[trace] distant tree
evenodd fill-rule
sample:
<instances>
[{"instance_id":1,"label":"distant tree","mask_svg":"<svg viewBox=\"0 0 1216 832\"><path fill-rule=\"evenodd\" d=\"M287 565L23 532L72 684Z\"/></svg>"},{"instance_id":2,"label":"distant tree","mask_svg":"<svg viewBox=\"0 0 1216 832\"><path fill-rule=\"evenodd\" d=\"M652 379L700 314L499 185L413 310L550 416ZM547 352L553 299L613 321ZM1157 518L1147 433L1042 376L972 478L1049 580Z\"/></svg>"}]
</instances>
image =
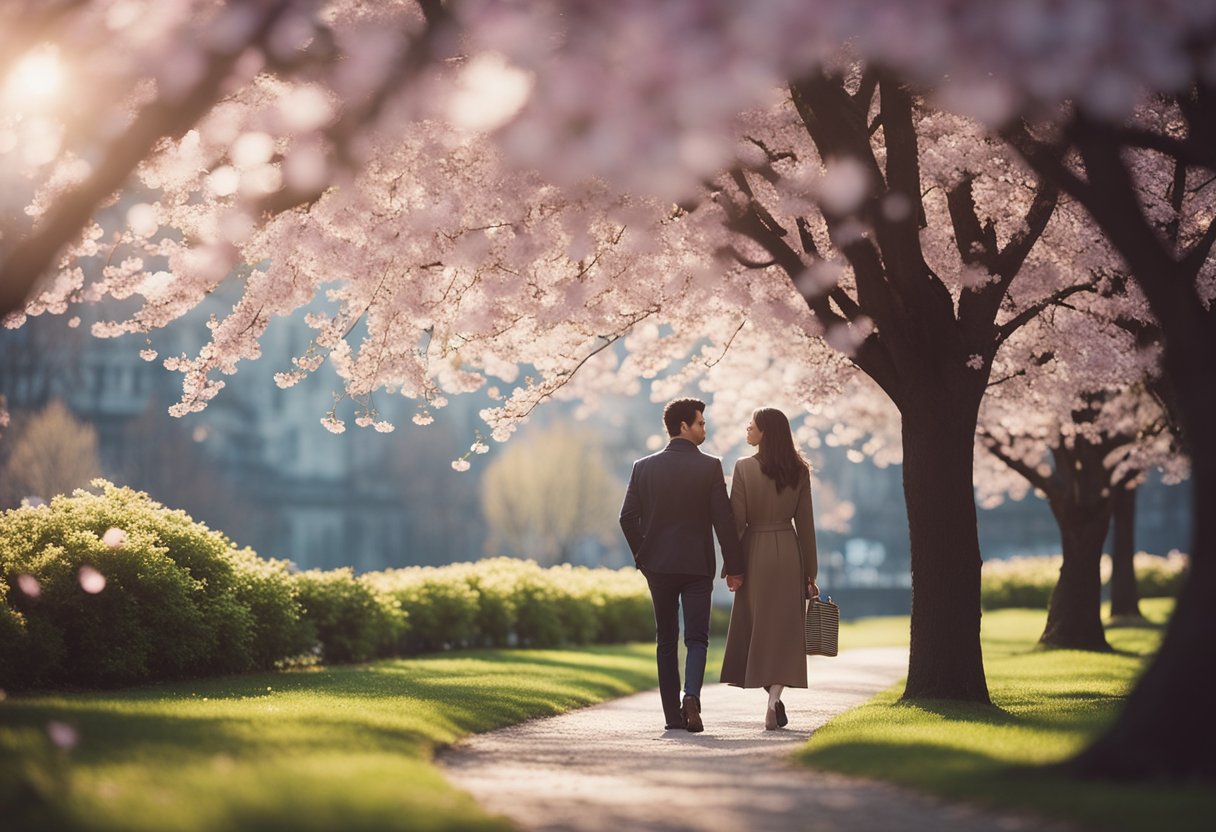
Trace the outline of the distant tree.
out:
<instances>
[{"instance_id":1,"label":"distant tree","mask_svg":"<svg viewBox=\"0 0 1216 832\"><path fill-rule=\"evenodd\" d=\"M1123 619L1141 619L1142 615L1139 605L1139 595L1134 566L1136 492L1134 488L1119 489L1114 495L1113 510L1113 539L1111 557L1110 600L1110 620L1115 621Z\"/></svg>"},{"instance_id":2,"label":"distant tree","mask_svg":"<svg viewBox=\"0 0 1216 832\"><path fill-rule=\"evenodd\" d=\"M112 479L149 494L152 498L169 507L186 511L193 518L223 532L242 545L255 538L255 529L265 510L259 509L241 484L227 480L204 446L205 428L191 428L178 421L163 419L163 403L151 399L142 414L123 428L123 444L132 450L124 455L118 470L110 474Z\"/></svg>"},{"instance_id":3,"label":"distant tree","mask_svg":"<svg viewBox=\"0 0 1216 832\"><path fill-rule=\"evenodd\" d=\"M1063 560L1058 583L1053 593L1041 643L1071 649L1109 650L1101 617L1101 561L1117 495L1141 483L1154 467L1174 483L1188 476L1187 459L1179 452L1164 404L1156 394L1160 346L1138 348L1133 335L1121 322L1132 314L1146 315L1135 292L1117 293L1114 287L1133 288L1108 276L1103 282L1104 297L1080 297L1037 318L1007 342L998 360L999 370L984 403L976 439L980 450L977 489L986 507L999 503L1005 493L1023 495L1031 486L1045 497L1060 529Z\"/></svg>"},{"instance_id":4,"label":"distant tree","mask_svg":"<svg viewBox=\"0 0 1216 832\"><path fill-rule=\"evenodd\" d=\"M93 427L76 419L59 400L53 400L43 409L30 417L23 428L14 434L13 446L4 465L0 480L4 502L12 506L25 497L37 497L48 501L57 494L69 493L75 488L87 486L92 479L102 475L96 431Z\"/></svg>"},{"instance_id":5,"label":"distant tree","mask_svg":"<svg viewBox=\"0 0 1216 832\"><path fill-rule=\"evenodd\" d=\"M559 426L542 433L533 432L506 447L488 466L482 484L482 505L490 531L488 550L533 559L544 566L568 562L578 542L593 538L608 542L615 540L617 509L623 486L610 472L599 444L591 433Z\"/></svg>"}]
</instances>

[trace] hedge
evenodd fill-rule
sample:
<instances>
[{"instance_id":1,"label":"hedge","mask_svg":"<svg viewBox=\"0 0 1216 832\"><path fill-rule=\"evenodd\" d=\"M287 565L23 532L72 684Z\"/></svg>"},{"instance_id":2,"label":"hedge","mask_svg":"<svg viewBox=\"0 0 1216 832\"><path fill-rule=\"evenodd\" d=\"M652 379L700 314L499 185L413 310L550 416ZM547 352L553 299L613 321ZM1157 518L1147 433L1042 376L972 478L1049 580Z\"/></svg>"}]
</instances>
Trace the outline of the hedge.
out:
<instances>
[{"instance_id":1,"label":"hedge","mask_svg":"<svg viewBox=\"0 0 1216 832\"><path fill-rule=\"evenodd\" d=\"M1062 555L1022 556L984 562L981 575L981 602L984 609L1019 607L1046 609L1057 581L1063 560ZM1177 595L1186 576L1187 557L1175 551L1165 557L1141 552L1133 557L1140 597L1172 597ZM1110 568L1108 557L1102 560L1102 580L1104 584L1109 580Z\"/></svg>"},{"instance_id":2,"label":"hedge","mask_svg":"<svg viewBox=\"0 0 1216 832\"><path fill-rule=\"evenodd\" d=\"M55 498L49 505L0 512L0 689L17 690L56 687L106 687L271 668L313 656L337 663L471 646L546 646L653 639L654 622L645 581L638 571L563 566L544 569L532 562L503 558L439 567L414 567L355 576L350 569L295 571L289 562L263 559L180 512L167 509L140 492L96 480L99 495L83 491Z\"/></svg>"},{"instance_id":3,"label":"hedge","mask_svg":"<svg viewBox=\"0 0 1216 832\"><path fill-rule=\"evenodd\" d=\"M50 504L0 513L0 576L7 588L0 600L0 687L14 689L68 685L102 687L268 668L284 654L297 654L310 647L311 632L304 621L285 563L261 560L181 512L166 509L141 493L96 480L100 495L81 491L55 498Z\"/></svg>"}]
</instances>

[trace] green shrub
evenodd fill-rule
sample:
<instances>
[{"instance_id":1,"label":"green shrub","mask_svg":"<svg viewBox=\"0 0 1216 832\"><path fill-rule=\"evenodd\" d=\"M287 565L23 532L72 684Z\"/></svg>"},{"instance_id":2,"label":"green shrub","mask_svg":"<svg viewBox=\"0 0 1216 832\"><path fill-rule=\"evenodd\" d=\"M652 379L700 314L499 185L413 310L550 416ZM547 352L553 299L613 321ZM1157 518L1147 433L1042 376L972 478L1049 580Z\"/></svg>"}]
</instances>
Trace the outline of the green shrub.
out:
<instances>
[{"instance_id":1,"label":"green shrub","mask_svg":"<svg viewBox=\"0 0 1216 832\"><path fill-rule=\"evenodd\" d=\"M477 607L476 616L478 639L483 645L500 647L509 645L515 637L516 613L516 602L514 596L514 577L517 561L506 558L495 558L482 561L475 564L460 564L449 567L454 573L460 576L477 595Z\"/></svg>"},{"instance_id":2,"label":"green shrub","mask_svg":"<svg viewBox=\"0 0 1216 832\"><path fill-rule=\"evenodd\" d=\"M655 637L655 621L648 586L642 573L632 567L626 567L614 571L594 569L605 600L600 612L601 623L598 641L605 643L615 643L633 641L652 641Z\"/></svg>"},{"instance_id":3,"label":"green shrub","mask_svg":"<svg viewBox=\"0 0 1216 832\"><path fill-rule=\"evenodd\" d=\"M230 552L236 568L234 590L237 601L249 608L253 618L253 660L258 668L269 669L283 659L299 655L311 649L317 639L315 626L305 618L303 608L299 602L297 585L289 571L289 564L284 561L262 558L248 548Z\"/></svg>"},{"instance_id":4,"label":"green shrub","mask_svg":"<svg viewBox=\"0 0 1216 832\"><path fill-rule=\"evenodd\" d=\"M10 586L0 571L0 685L6 684L6 680L17 679L29 658L24 655L28 643L26 618L9 603Z\"/></svg>"},{"instance_id":5,"label":"green shrub","mask_svg":"<svg viewBox=\"0 0 1216 832\"><path fill-rule=\"evenodd\" d=\"M409 628L399 641L402 652L409 654L470 645L478 640L477 626L479 595L460 575L433 567L412 567L366 576L372 585L397 601L402 609L408 611Z\"/></svg>"},{"instance_id":6,"label":"green shrub","mask_svg":"<svg viewBox=\"0 0 1216 832\"><path fill-rule=\"evenodd\" d=\"M269 668L312 650L331 662L362 661L378 656L479 645L545 646L652 639L654 622L645 582L637 571L561 566L545 570L533 562L503 558L439 567L414 567L356 577L350 569L291 574L288 562L261 559L249 549L238 550L226 537L131 490L95 480L100 495L83 491L55 498L50 505L0 513L0 687L15 690L54 686L109 686ZM86 573L105 583L88 591Z\"/></svg>"},{"instance_id":7,"label":"green shrub","mask_svg":"<svg viewBox=\"0 0 1216 832\"><path fill-rule=\"evenodd\" d=\"M1141 552L1135 555L1133 561L1136 574L1139 593L1141 597L1177 597L1187 574L1189 563L1186 555L1174 550L1164 557Z\"/></svg>"},{"instance_id":8,"label":"green shrub","mask_svg":"<svg viewBox=\"0 0 1216 832\"><path fill-rule=\"evenodd\" d=\"M259 561L251 552L239 553L223 535L193 521L185 513L166 509L143 494L98 480L99 495L82 491L53 499L50 505L0 513L0 576L5 581L4 604L0 606L0 685L17 689L59 685L110 686L266 668L309 641L301 632L300 610L282 565ZM93 569L105 582L98 592L86 592L81 575ZM36 581L37 592L30 596L18 586L22 575ZM117 539L105 541L109 530Z\"/></svg>"},{"instance_id":9,"label":"green shrub","mask_svg":"<svg viewBox=\"0 0 1216 832\"><path fill-rule=\"evenodd\" d=\"M981 576L981 604L983 609L997 609L1015 607L1046 609L1059 576L1059 571L1063 561L1061 555L1049 556L1023 556L983 562Z\"/></svg>"},{"instance_id":10,"label":"green shrub","mask_svg":"<svg viewBox=\"0 0 1216 832\"><path fill-rule=\"evenodd\" d=\"M293 578L305 619L310 623L321 646L322 657L328 662L359 662L391 653L408 625L406 615L396 600L376 590L368 581L356 578L349 567L330 571L312 570L300 573Z\"/></svg>"},{"instance_id":11,"label":"green shrub","mask_svg":"<svg viewBox=\"0 0 1216 832\"><path fill-rule=\"evenodd\" d=\"M652 639L654 623L648 591L643 577L635 569L609 570L564 565L543 569L534 562L505 558L494 558L439 567L413 567L364 575L377 589L397 599L409 615L410 629L401 646L407 653L465 645L501 645L545 646Z\"/></svg>"},{"instance_id":12,"label":"green shrub","mask_svg":"<svg viewBox=\"0 0 1216 832\"><path fill-rule=\"evenodd\" d=\"M58 497L47 507L15 510L0 517L0 568L10 584L9 603L25 618L26 628L16 644L4 646L16 673L0 683L15 688L57 685L113 686L227 669L219 635L221 630L233 635L235 654L239 657L249 648L250 632L240 630L248 615L217 625L204 615L209 606L204 585L171 559L146 520L107 504L104 498L78 492L73 498ZM102 590L91 594L82 587L82 572L95 569L106 581ZM34 598L11 586L24 573L36 578L40 590ZM121 546L110 547L100 539L110 527L124 528L127 537Z\"/></svg>"},{"instance_id":13,"label":"green shrub","mask_svg":"<svg viewBox=\"0 0 1216 832\"><path fill-rule=\"evenodd\" d=\"M1024 556L984 562L981 575L981 601L984 609L996 609L1016 607L1046 609L1058 579L1063 560L1062 554L1042 556ZM1176 597L1186 576L1187 556L1175 551L1164 557L1141 553L1135 555L1134 562L1139 592L1142 597ZM1106 583L1110 576L1110 558L1103 558L1101 569L1102 582Z\"/></svg>"},{"instance_id":14,"label":"green shrub","mask_svg":"<svg viewBox=\"0 0 1216 832\"><path fill-rule=\"evenodd\" d=\"M565 639L557 602L557 588L548 580L541 570L537 569L533 572L525 572L518 576L514 593L516 613L516 634L518 643L523 646L546 647L560 645Z\"/></svg>"}]
</instances>

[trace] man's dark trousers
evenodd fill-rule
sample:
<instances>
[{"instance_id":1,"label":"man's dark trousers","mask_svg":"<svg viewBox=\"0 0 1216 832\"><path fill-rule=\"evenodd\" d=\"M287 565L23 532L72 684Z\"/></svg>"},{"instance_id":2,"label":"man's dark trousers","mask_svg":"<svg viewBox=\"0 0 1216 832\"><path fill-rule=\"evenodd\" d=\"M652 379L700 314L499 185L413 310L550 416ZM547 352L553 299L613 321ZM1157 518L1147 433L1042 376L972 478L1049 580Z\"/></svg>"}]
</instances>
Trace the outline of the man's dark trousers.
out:
<instances>
[{"instance_id":1,"label":"man's dark trousers","mask_svg":"<svg viewBox=\"0 0 1216 832\"><path fill-rule=\"evenodd\" d=\"M680 726L683 719L678 653L679 629L678 608L682 606L683 612L686 654L684 694L696 697L699 703L706 666L713 580L711 576L659 573L643 570L650 589L655 614L657 637L657 664L660 692L667 726Z\"/></svg>"}]
</instances>

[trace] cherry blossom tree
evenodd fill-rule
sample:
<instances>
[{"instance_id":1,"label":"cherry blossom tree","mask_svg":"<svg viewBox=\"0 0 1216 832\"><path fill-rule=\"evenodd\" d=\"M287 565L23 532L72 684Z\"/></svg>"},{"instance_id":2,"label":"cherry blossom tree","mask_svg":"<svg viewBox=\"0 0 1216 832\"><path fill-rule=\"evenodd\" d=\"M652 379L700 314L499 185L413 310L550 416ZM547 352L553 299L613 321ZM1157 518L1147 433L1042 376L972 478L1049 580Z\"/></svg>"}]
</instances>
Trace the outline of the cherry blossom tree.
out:
<instances>
[{"instance_id":1,"label":"cherry blossom tree","mask_svg":"<svg viewBox=\"0 0 1216 832\"><path fill-rule=\"evenodd\" d=\"M983 505L995 505L1009 492L1020 495L1030 486L1045 497L1060 528L1063 557L1060 579L1052 596L1041 642L1061 648L1109 650L1100 614L1100 562L1117 494L1134 488L1153 466L1163 469L1169 482L1186 477L1186 461L1178 452L1162 403L1148 392L1156 374L1159 349L1138 351L1130 334L1114 320L1128 311L1143 313L1143 299L1107 298L1084 299L1047 313L1021 331L998 358L1001 368L982 408L977 444L983 450L977 468L977 489Z\"/></svg>"}]
</instances>

